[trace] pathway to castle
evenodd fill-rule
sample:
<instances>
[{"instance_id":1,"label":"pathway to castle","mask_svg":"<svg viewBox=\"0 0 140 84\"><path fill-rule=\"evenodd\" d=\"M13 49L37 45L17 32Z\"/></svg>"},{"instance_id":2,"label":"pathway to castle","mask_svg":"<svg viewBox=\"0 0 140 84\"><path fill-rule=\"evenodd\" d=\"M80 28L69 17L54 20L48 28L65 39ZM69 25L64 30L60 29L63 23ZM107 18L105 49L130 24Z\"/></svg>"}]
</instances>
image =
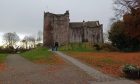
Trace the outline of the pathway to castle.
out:
<instances>
[{"instance_id":1,"label":"pathway to castle","mask_svg":"<svg viewBox=\"0 0 140 84\"><path fill-rule=\"evenodd\" d=\"M128 80L122 79L117 79L106 75L84 64L75 59L68 56L60 52L54 52L59 55L67 62L61 65L57 65L35 64L31 62L16 54L12 54L7 57L7 62L6 60L7 68L5 71L1 72L0 73L0 84L135 84L137 83Z\"/></svg>"},{"instance_id":2,"label":"pathway to castle","mask_svg":"<svg viewBox=\"0 0 140 84\"><path fill-rule=\"evenodd\" d=\"M96 81L94 81L90 84L138 84L134 82L126 79L118 78L120 79L112 77L97 70L83 63L78 60L67 55L61 52L57 51L55 53L59 55L61 57L67 60L73 64L78 67L82 70L86 72L87 74L96 79Z\"/></svg>"}]
</instances>

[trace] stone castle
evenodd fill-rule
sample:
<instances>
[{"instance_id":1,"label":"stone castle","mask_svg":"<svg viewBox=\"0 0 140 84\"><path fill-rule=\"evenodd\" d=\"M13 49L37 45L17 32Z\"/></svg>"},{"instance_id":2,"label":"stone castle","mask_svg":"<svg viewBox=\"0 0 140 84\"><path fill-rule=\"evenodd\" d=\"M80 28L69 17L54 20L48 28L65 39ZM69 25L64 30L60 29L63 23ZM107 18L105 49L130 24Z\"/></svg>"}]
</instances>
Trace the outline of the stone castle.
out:
<instances>
[{"instance_id":1,"label":"stone castle","mask_svg":"<svg viewBox=\"0 0 140 84\"><path fill-rule=\"evenodd\" d=\"M103 42L103 25L98 22L100 21L92 21L84 22L86 21L80 22L70 22L69 15L69 11L67 11L63 14L55 14L47 12L44 12L44 24L43 41L43 45L49 47L51 47L56 42L60 43L59 44L59 45L63 45L69 43L76 43L87 42L91 42L95 44L99 43L102 44Z\"/></svg>"}]
</instances>

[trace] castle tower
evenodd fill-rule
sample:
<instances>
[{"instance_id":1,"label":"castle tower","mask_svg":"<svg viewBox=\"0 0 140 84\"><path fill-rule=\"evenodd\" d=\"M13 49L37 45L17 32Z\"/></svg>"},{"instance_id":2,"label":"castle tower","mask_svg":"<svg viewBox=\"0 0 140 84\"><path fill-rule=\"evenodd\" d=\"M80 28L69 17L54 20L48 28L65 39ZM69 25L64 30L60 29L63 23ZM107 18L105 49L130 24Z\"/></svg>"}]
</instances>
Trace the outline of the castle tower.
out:
<instances>
[{"instance_id":1,"label":"castle tower","mask_svg":"<svg viewBox=\"0 0 140 84\"><path fill-rule=\"evenodd\" d=\"M43 38L43 45L47 47L49 47L53 46L55 42L58 42L60 46L61 45L65 44L69 42L69 37L68 39L69 33L68 34L69 28L69 20L70 22L69 17L69 11L67 11L63 14L54 14L47 12L48 13L44 13L44 30L43 35L44 33Z\"/></svg>"}]
</instances>

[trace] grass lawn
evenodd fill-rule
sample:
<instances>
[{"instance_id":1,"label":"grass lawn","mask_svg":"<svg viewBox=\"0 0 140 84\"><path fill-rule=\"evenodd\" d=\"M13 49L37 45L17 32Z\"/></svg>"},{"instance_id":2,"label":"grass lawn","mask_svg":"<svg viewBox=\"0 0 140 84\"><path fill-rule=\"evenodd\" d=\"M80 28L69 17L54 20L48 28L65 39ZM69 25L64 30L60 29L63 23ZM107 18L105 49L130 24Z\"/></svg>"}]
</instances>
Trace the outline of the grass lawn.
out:
<instances>
[{"instance_id":1,"label":"grass lawn","mask_svg":"<svg viewBox=\"0 0 140 84\"><path fill-rule=\"evenodd\" d=\"M3 71L5 68L5 64L4 63L6 59L7 55L5 54L0 54L0 71Z\"/></svg>"},{"instance_id":2,"label":"grass lawn","mask_svg":"<svg viewBox=\"0 0 140 84\"><path fill-rule=\"evenodd\" d=\"M7 55L5 54L0 54L0 63L3 63L6 59Z\"/></svg>"},{"instance_id":3,"label":"grass lawn","mask_svg":"<svg viewBox=\"0 0 140 84\"><path fill-rule=\"evenodd\" d=\"M63 63L63 60L61 59L56 55L49 51L47 50L49 49L45 48L41 47L43 48L38 48L22 53L21 52L21 56L22 56L27 59L31 61L37 63L42 64L46 63L44 64L59 64Z\"/></svg>"},{"instance_id":4,"label":"grass lawn","mask_svg":"<svg viewBox=\"0 0 140 84\"><path fill-rule=\"evenodd\" d=\"M122 77L123 75L122 70L121 72L121 67L126 64L132 64L136 65L140 67L140 52L133 53L129 53L113 52L103 52L105 53L101 52L100 53L98 52L73 52L69 51L71 52L65 52L71 56L80 60L97 69L107 74L109 74L116 77ZM138 80L139 82L140 84L140 80Z\"/></svg>"},{"instance_id":5,"label":"grass lawn","mask_svg":"<svg viewBox=\"0 0 140 84\"><path fill-rule=\"evenodd\" d=\"M92 52L97 50L93 48L92 45L93 44L87 43L70 43L70 44L59 47L59 50L62 51L68 51L81 52L91 52L92 50Z\"/></svg>"}]
</instances>

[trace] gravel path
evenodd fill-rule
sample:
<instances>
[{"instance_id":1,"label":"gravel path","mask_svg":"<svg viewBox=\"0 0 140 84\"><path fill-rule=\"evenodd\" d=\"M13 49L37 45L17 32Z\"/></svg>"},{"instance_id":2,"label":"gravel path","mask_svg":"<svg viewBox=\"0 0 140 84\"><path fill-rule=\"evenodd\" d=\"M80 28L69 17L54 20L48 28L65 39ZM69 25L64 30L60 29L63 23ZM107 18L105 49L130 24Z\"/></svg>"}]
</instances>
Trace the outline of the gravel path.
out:
<instances>
[{"instance_id":1,"label":"gravel path","mask_svg":"<svg viewBox=\"0 0 140 84\"><path fill-rule=\"evenodd\" d=\"M115 78L107 75L89 66L88 66L85 64L81 62L76 59L69 56L61 52L57 51L55 53L59 55L61 57L67 60L72 63L76 66L80 68L80 69L84 71L88 74L98 80L97 81L92 83L95 84L138 84L134 82L129 80L123 79L120 78L120 79Z\"/></svg>"},{"instance_id":2,"label":"gravel path","mask_svg":"<svg viewBox=\"0 0 140 84\"><path fill-rule=\"evenodd\" d=\"M43 65L39 64L35 64L31 62L16 54L12 54L14 55L9 55L7 58L6 65L7 63L7 69L3 72L0 73L0 84L92 84L92 82L96 80L92 78L92 77L88 75L83 71L77 67L70 63L66 63L61 65L46 65L48 64Z\"/></svg>"}]
</instances>

